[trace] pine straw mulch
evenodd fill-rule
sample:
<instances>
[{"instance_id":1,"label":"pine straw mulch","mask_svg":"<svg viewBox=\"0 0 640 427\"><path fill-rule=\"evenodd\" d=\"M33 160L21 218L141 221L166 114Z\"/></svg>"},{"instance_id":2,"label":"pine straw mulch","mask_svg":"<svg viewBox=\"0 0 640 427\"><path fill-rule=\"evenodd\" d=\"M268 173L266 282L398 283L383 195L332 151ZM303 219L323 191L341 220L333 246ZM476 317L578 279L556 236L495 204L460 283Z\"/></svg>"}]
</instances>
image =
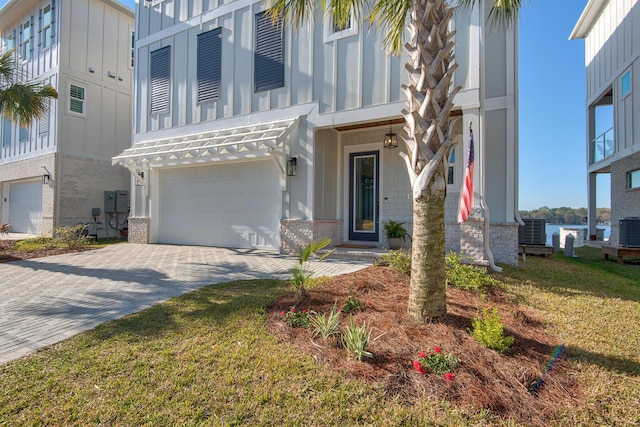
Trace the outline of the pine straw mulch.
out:
<instances>
[{"instance_id":1,"label":"pine straw mulch","mask_svg":"<svg viewBox=\"0 0 640 427\"><path fill-rule=\"evenodd\" d=\"M67 248L52 248L27 251L19 250L15 248L15 240L0 240L0 263L16 261L62 254L87 251L96 249L95 247L85 246L87 247Z\"/></svg>"},{"instance_id":2,"label":"pine straw mulch","mask_svg":"<svg viewBox=\"0 0 640 427\"><path fill-rule=\"evenodd\" d=\"M309 290L306 300L295 308L328 313L336 300L339 308L350 294L371 304L352 313L357 326L365 320L372 330L372 338L384 334L367 348L375 357L360 362L350 359L338 341L326 342L320 337L312 338L312 329L293 328L281 321L280 313L295 305L295 294L287 295L270 304L267 314L270 329L277 337L294 345L333 371L341 372L369 383L383 386L388 395L411 403L427 396L446 400L460 406L486 409L501 417L529 425L545 425L560 410L580 404L580 394L569 364L559 358L534 394L528 390L540 378L561 342L546 331L543 323L528 309L512 303L497 289L490 290L483 301L475 292L451 288L447 289L447 318L445 322L421 325L409 321L406 314L410 278L400 276L388 267L372 266L355 273L334 277L317 289ZM497 307L505 325L505 335L515 335L515 343L505 356L483 347L468 334L478 307ZM420 351L430 352L434 345L440 345L443 353L451 353L461 360L454 372L454 381L445 381L442 375L432 374L421 375L413 369L412 363ZM343 314L340 321L343 326L348 322L349 316Z\"/></svg>"}]
</instances>

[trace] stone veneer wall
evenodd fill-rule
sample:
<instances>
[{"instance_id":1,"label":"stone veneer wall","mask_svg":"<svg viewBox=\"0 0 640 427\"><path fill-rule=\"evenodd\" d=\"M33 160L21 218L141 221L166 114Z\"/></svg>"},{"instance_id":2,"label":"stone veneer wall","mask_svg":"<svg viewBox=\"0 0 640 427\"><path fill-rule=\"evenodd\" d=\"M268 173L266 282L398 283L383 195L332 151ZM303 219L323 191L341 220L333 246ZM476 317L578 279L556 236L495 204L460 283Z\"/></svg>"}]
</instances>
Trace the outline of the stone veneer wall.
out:
<instances>
[{"instance_id":1,"label":"stone veneer wall","mask_svg":"<svg viewBox=\"0 0 640 427\"><path fill-rule=\"evenodd\" d=\"M480 219L469 219L462 224L452 223L446 223L446 252L452 251L458 253L462 251L464 255L468 256L476 260L486 260L487 258L484 249L483 239L484 227L484 221ZM489 230L490 248L494 258L495 263L514 265L518 264L518 223L492 223Z\"/></svg>"},{"instance_id":2,"label":"stone veneer wall","mask_svg":"<svg viewBox=\"0 0 640 427\"><path fill-rule=\"evenodd\" d=\"M280 253L296 255L300 247L305 245L311 241L327 237L331 238L331 247L342 244L342 221L338 220L280 220Z\"/></svg>"},{"instance_id":3,"label":"stone veneer wall","mask_svg":"<svg viewBox=\"0 0 640 427\"><path fill-rule=\"evenodd\" d=\"M635 170L640 169L640 151L622 159L611 164L611 230L610 241L611 245L616 246L619 244L619 219L627 217L640 217L640 188L628 189L627 173Z\"/></svg>"},{"instance_id":4,"label":"stone veneer wall","mask_svg":"<svg viewBox=\"0 0 640 427\"><path fill-rule=\"evenodd\" d=\"M128 243L149 244L149 231L150 219L147 217L128 217Z\"/></svg>"}]
</instances>

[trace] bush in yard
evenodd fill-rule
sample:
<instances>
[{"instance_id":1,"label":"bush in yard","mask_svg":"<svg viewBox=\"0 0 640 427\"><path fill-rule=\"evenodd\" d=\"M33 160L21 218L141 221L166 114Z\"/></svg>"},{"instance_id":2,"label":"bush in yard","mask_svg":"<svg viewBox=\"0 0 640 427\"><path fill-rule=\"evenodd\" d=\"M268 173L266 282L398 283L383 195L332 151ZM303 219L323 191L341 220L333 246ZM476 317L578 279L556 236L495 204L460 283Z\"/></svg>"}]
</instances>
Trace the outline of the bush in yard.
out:
<instances>
[{"instance_id":1,"label":"bush in yard","mask_svg":"<svg viewBox=\"0 0 640 427\"><path fill-rule=\"evenodd\" d=\"M365 321L361 326L356 326L351 315L350 318L350 322L343 332L342 337L345 348L350 356L353 356L356 360L361 361L363 357L373 358L373 354L366 349L371 342L371 332L368 328Z\"/></svg>"},{"instance_id":2,"label":"bush in yard","mask_svg":"<svg viewBox=\"0 0 640 427\"><path fill-rule=\"evenodd\" d=\"M502 354L509 349L516 339L512 336L504 337L504 325L496 307L491 310L484 308L481 318L477 314L472 321L472 328L471 335L485 347L496 350Z\"/></svg>"},{"instance_id":3,"label":"bush in yard","mask_svg":"<svg viewBox=\"0 0 640 427\"><path fill-rule=\"evenodd\" d=\"M339 329L340 311L338 311L336 302L329 313L312 313L309 319L311 323L315 328L313 336L319 335L325 340L334 335L339 335Z\"/></svg>"},{"instance_id":4,"label":"bush in yard","mask_svg":"<svg viewBox=\"0 0 640 427\"><path fill-rule=\"evenodd\" d=\"M486 269L467 263L472 261L470 258L459 255L451 251L445 258L446 269L447 275L446 274L447 285L456 287L467 290L474 290L478 292L484 291L487 288L500 282L490 276Z\"/></svg>"},{"instance_id":5,"label":"bush in yard","mask_svg":"<svg viewBox=\"0 0 640 427\"><path fill-rule=\"evenodd\" d=\"M310 314L308 310L299 310L294 306L289 309L289 311L281 311L280 316L282 321L286 323L292 327L296 327L309 328L311 325L310 318Z\"/></svg>"},{"instance_id":6,"label":"bush in yard","mask_svg":"<svg viewBox=\"0 0 640 427\"><path fill-rule=\"evenodd\" d=\"M66 226L58 227L53 230L53 234L54 240L60 242L70 248L73 248L85 246L89 244L89 237L83 233L88 226L84 224L79 224L75 226Z\"/></svg>"},{"instance_id":7,"label":"bush in yard","mask_svg":"<svg viewBox=\"0 0 640 427\"><path fill-rule=\"evenodd\" d=\"M409 274L411 270L411 255L409 251L401 250L390 250L384 254L380 257L381 263L388 265L399 274L404 275Z\"/></svg>"}]
</instances>

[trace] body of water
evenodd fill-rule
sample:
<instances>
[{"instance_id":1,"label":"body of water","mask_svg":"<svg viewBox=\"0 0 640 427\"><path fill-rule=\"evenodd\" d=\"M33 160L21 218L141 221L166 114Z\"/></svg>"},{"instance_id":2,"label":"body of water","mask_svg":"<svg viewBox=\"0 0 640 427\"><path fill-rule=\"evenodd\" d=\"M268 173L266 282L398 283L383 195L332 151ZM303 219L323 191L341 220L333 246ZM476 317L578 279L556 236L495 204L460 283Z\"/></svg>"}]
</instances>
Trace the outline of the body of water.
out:
<instances>
[{"instance_id":1,"label":"body of water","mask_svg":"<svg viewBox=\"0 0 640 427\"><path fill-rule=\"evenodd\" d=\"M545 224L546 240L546 245L552 245L552 235L555 231L560 235L560 228L580 228L578 229L587 228L588 230L588 226L584 224L578 225L560 224L562 225L554 224ZM611 231L611 226L607 225L598 225L596 229L604 229L604 239L607 240L609 239Z\"/></svg>"}]
</instances>

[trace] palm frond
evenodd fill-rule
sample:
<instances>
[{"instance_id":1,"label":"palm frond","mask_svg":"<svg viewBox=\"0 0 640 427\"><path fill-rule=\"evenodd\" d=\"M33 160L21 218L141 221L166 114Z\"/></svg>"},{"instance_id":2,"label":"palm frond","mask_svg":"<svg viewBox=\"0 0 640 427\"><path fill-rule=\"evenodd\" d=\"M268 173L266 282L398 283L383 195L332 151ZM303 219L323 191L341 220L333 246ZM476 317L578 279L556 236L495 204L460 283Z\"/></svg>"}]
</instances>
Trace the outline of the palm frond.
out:
<instances>
[{"instance_id":1,"label":"palm frond","mask_svg":"<svg viewBox=\"0 0 640 427\"><path fill-rule=\"evenodd\" d=\"M0 77L3 85L13 83L16 69L15 64L15 49L11 49L1 55L0 56Z\"/></svg>"},{"instance_id":2,"label":"palm frond","mask_svg":"<svg viewBox=\"0 0 640 427\"><path fill-rule=\"evenodd\" d=\"M50 86L46 86L36 83L28 83L14 82L5 87L0 90L0 110L5 117L11 120L19 122L21 126L27 126L36 119L41 117L49 110L49 98L57 98L58 94L54 88Z\"/></svg>"},{"instance_id":3,"label":"palm frond","mask_svg":"<svg viewBox=\"0 0 640 427\"><path fill-rule=\"evenodd\" d=\"M371 25L375 25L379 28L386 34L383 41L383 44L388 53L398 55L402 52L404 32L406 28L407 17L413 2L412 0L385 0L376 2L373 6L367 18Z\"/></svg>"},{"instance_id":4,"label":"palm frond","mask_svg":"<svg viewBox=\"0 0 640 427\"><path fill-rule=\"evenodd\" d=\"M291 25L294 29L304 22L311 22L315 12L316 0L264 0L264 2L267 6L267 11L274 23L282 19L286 25Z\"/></svg>"},{"instance_id":5,"label":"palm frond","mask_svg":"<svg viewBox=\"0 0 640 427\"><path fill-rule=\"evenodd\" d=\"M492 25L511 25L517 17L522 4L522 0L493 0L493 4L489 15L489 19ZM483 0L458 0L458 3L461 7L469 9L481 2Z\"/></svg>"}]
</instances>

